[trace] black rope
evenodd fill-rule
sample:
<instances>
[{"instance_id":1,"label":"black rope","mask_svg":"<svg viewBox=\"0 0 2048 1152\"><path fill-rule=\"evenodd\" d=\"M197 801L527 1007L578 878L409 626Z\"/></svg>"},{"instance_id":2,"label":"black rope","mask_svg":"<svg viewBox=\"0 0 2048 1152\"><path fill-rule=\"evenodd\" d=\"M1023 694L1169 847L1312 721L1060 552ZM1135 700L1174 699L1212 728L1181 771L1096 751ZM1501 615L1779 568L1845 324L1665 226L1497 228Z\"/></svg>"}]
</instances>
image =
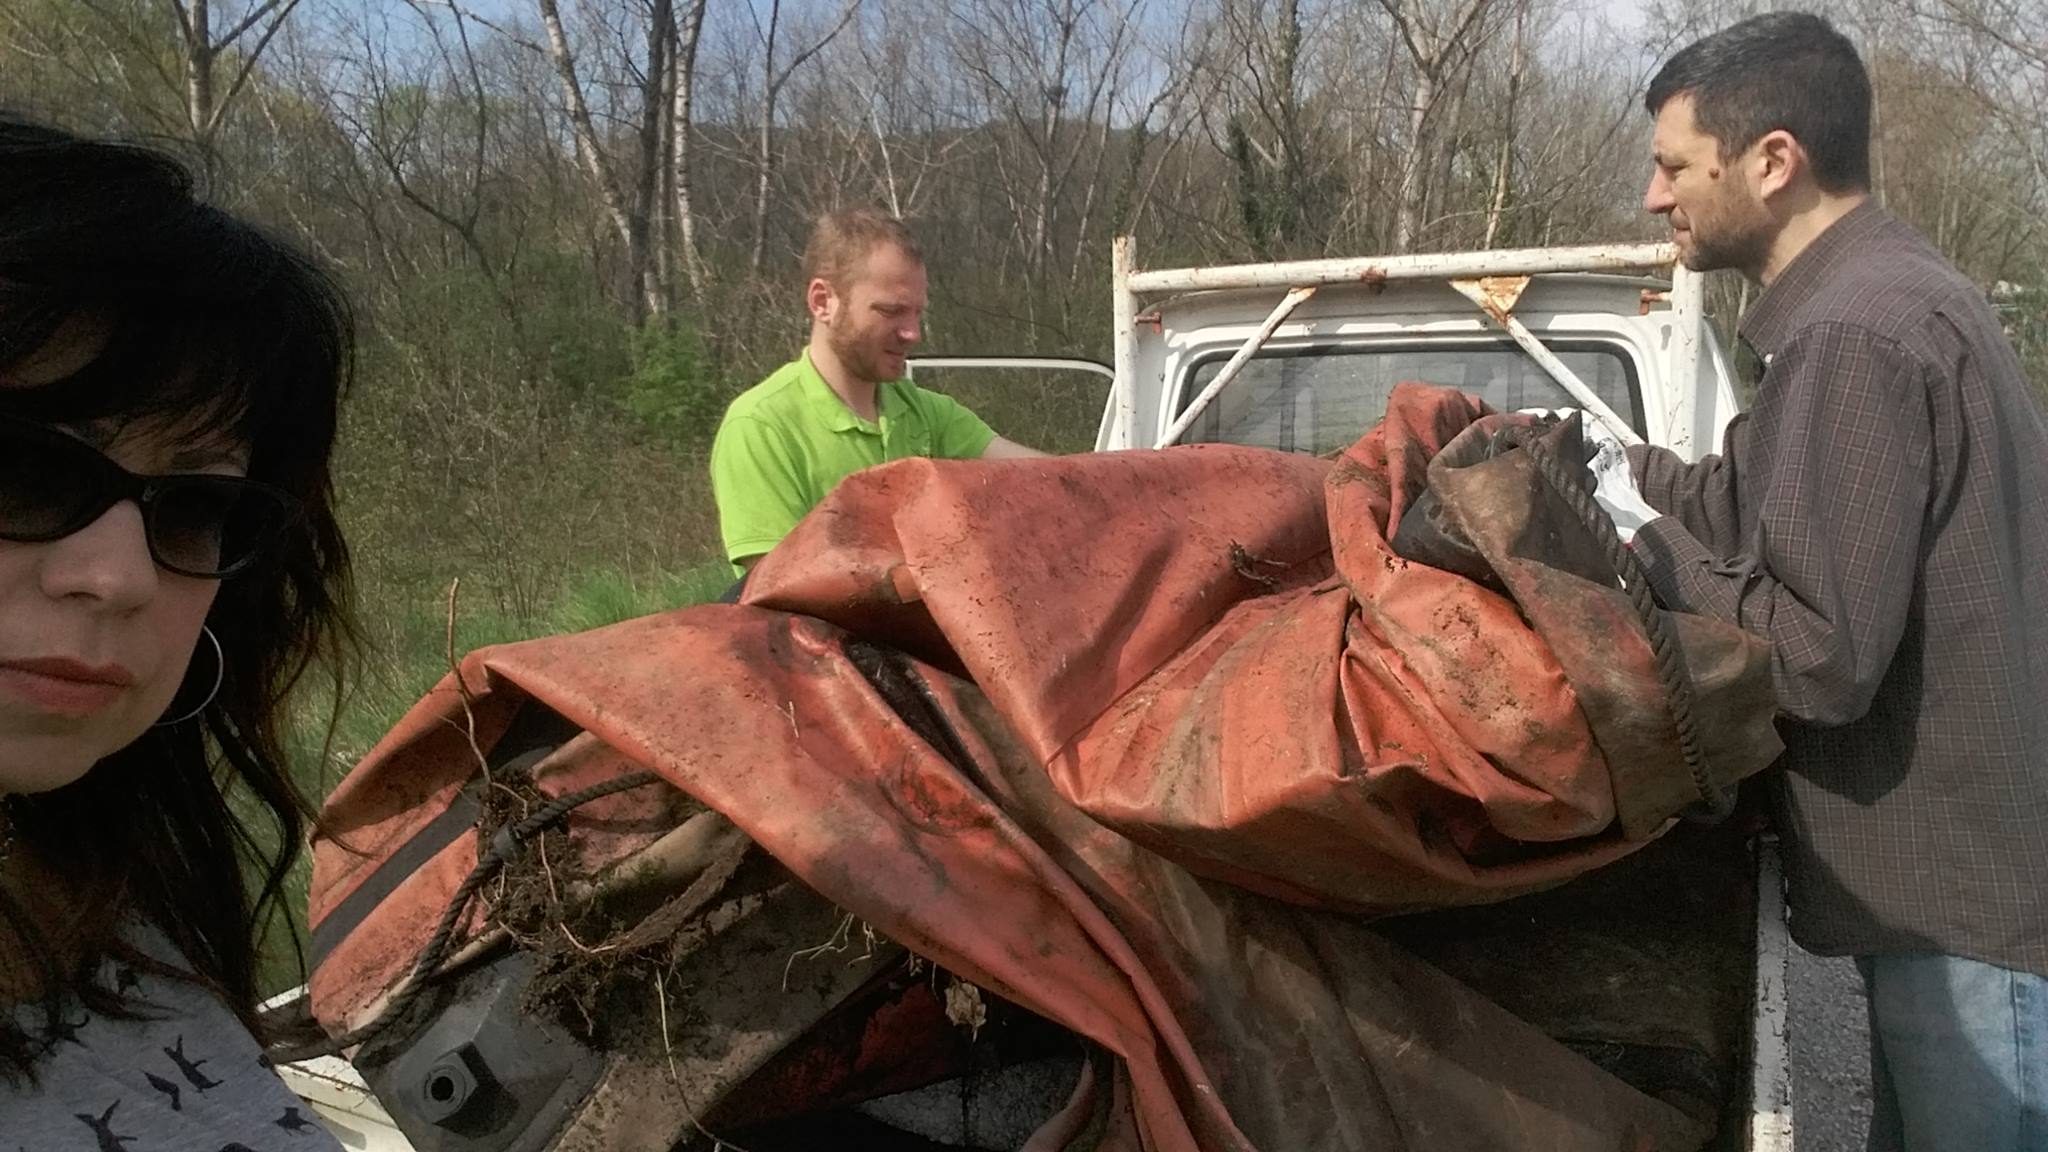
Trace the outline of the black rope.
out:
<instances>
[{"instance_id":1,"label":"black rope","mask_svg":"<svg viewBox=\"0 0 2048 1152\"><path fill-rule=\"evenodd\" d=\"M1710 817L1720 819L1734 810L1734 791L1718 788L1711 778L1694 713L1695 691L1679 646L1655 600L1645 572L1634 553L1620 539L1611 520L1581 478L1585 470L1568 467L1535 435L1516 437L1544 479L1591 532L1624 583L1625 592L1648 636L1686 767Z\"/></svg>"},{"instance_id":2,"label":"black rope","mask_svg":"<svg viewBox=\"0 0 2048 1152\"><path fill-rule=\"evenodd\" d=\"M272 1049L268 1054L273 1064L286 1064L335 1054L373 1039L408 1012L428 987L453 942L454 933L476 892L522 851L527 840L574 809L603 797L664 780L654 772L643 771L577 790L552 800L517 822L501 827L493 837L488 849L453 894L438 923L434 933L397 994L373 1020L340 1036L302 1045Z\"/></svg>"}]
</instances>

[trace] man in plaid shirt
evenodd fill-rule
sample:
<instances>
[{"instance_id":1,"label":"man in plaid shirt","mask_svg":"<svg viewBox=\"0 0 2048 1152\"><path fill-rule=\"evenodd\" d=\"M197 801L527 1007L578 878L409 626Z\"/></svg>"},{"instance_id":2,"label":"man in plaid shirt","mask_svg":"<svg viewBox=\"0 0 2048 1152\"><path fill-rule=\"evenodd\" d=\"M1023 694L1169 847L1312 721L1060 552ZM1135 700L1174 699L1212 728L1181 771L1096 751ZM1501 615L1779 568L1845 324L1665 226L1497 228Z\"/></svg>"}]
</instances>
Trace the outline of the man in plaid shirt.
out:
<instances>
[{"instance_id":1,"label":"man in plaid shirt","mask_svg":"<svg viewBox=\"0 0 2048 1152\"><path fill-rule=\"evenodd\" d=\"M1695 270L1734 268L1764 287L1742 324L1740 359L1760 370L1757 407L1730 424L1722 454L1690 466L1663 449L1631 449L1631 468L1601 472L1600 495L1667 607L1726 618L1771 641L1786 756L1771 781L1777 821L1787 841L1793 935L1812 952L1857 956L1871 1004L1875 1107L1870 1146L1987 1152L2048 1150L2048 423L2029 393L2016 358L1985 298L1922 237L1869 199L1870 82L1853 46L1819 17L1785 12L1747 20L1684 48L1654 78L1645 104L1656 119L1648 210L1669 217L1684 262Z\"/></svg>"}]
</instances>

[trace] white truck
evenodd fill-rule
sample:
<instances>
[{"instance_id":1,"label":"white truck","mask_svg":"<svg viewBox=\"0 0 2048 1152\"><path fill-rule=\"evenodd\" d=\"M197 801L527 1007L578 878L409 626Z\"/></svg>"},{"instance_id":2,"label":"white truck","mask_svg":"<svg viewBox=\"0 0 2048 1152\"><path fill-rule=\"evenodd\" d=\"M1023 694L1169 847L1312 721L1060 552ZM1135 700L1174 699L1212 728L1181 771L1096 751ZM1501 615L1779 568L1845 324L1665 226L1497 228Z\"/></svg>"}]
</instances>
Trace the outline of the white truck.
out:
<instances>
[{"instance_id":1,"label":"white truck","mask_svg":"<svg viewBox=\"0 0 2048 1152\"><path fill-rule=\"evenodd\" d=\"M1099 451L1218 441L1320 455L1347 446L1377 421L1395 384L1411 380L1458 387L1500 409L1581 408L1629 441L1650 441L1692 459L1713 450L1738 406L1730 365L1704 316L1701 278L1678 265L1672 245L1616 245L1140 270L1128 238L1114 246L1114 367L1086 360L932 357L911 362L918 375L1025 368L1096 373L1111 385L1095 446ZM1775 850L1768 838L1732 824L1680 831L1621 864L1558 891L1490 907L1393 921L1383 931L1643 1090L1719 1118L1715 1149L1791 1152L1791 1075L1785 1034L1787 941ZM346 1062L329 1058L281 1070L350 1148L372 1152L413 1152Z\"/></svg>"}]
</instances>

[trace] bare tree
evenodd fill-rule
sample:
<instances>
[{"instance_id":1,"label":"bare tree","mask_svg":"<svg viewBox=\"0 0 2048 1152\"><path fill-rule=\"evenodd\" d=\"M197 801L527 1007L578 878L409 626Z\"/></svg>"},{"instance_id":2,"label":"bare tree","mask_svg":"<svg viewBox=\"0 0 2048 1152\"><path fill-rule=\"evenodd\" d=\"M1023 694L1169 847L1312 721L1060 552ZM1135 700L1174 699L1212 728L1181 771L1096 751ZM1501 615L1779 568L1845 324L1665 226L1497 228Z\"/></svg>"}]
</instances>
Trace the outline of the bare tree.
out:
<instances>
[{"instance_id":1,"label":"bare tree","mask_svg":"<svg viewBox=\"0 0 2048 1152\"><path fill-rule=\"evenodd\" d=\"M1063 214L1070 192L1081 197L1071 220L1075 237L1088 234L1103 187L1114 101L1119 97L1135 40L1143 0L975 0L954 9L949 42L952 57L967 77L977 102L1000 127L987 152L1001 176L998 187L1010 215L1016 251L1030 284L1039 287L1060 247Z\"/></svg>"},{"instance_id":2,"label":"bare tree","mask_svg":"<svg viewBox=\"0 0 2048 1152\"><path fill-rule=\"evenodd\" d=\"M69 4L0 4L0 29L12 34L0 41L0 50L56 65L132 113L146 114L151 104L143 90L156 82L176 94L176 115L159 126L187 139L210 171L217 165L216 142L227 115L257 72L266 51L301 0L250 0L237 4L212 0L76 0Z\"/></svg>"},{"instance_id":3,"label":"bare tree","mask_svg":"<svg viewBox=\"0 0 2048 1152\"><path fill-rule=\"evenodd\" d=\"M270 42L297 6L300 0L258 0L237 17L231 13L224 14L225 30L215 34L211 0L170 0L181 44L184 69L187 120L194 142L204 156L211 157L222 119L250 79ZM217 69L229 53L236 57L224 92L218 85Z\"/></svg>"},{"instance_id":4,"label":"bare tree","mask_svg":"<svg viewBox=\"0 0 2048 1152\"><path fill-rule=\"evenodd\" d=\"M705 277L697 236L693 195L697 64L708 0L685 0L681 19L671 22L676 41L671 50L673 61L671 126L669 140L669 166L675 239L693 298L701 305L705 295Z\"/></svg>"},{"instance_id":5,"label":"bare tree","mask_svg":"<svg viewBox=\"0 0 2048 1152\"><path fill-rule=\"evenodd\" d=\"M1378 0L1393 21L1415 71L1406 143L1408 151L1398 195L1398 216L1392 244L1396 251L1407 252L1419 238L1429 192L1425 176L1433 155L1428 145L1430 128L1441 97L1458 69L1470 61L1485 31L1484 20L1495 0L1450 0L1446 7L1441 0Z\"/></svg>"},{"instance_id":6,"label":"bare tree","mask_svg":"<svg viewBox=\"0 0 2048 1152\"><path fill-rule=\"evenodd\" d=\"M663 203L664 173L674 170L664 150L664 136L675 98L669 88L672 63L670 53L675 44L673 0L650 0L639 101L641 115L633 174L632 201L627 240L629 276L641 292L647 315L663 317L668 311L668 297L658 273L656 255L658 215Z\"/></svg>"},{"instance_id":7,"label":"bare tree","mask_svg":"<svg viewBox=\"0 0 2048 1152\"><path fill-rule=\"evenodd\" d=\"M1944 49L1943 60L1950 75L2004 127L2030 167L2036 185L2048 186L2048 4L2037 0L1903 0L1902 13L1918 30L1929 34L1935 48Z\"/></svg>"},{"instance_id":8,"label":"bare tree","mask_svg":"<svg viewBox=\"0 0 2048 1152\"><path fill-rule=\"evenodd\" d=\"M1488 207L1483 245L1488 248L1494 247L1512 191L1516 136L1516 117L1527 60L1526 47L1526 29L1530 0L1516 0L1513 39L1507 83L1507 91L1494 176L1493 193Z\"/></svg>"},{"instance_id":9,"label":"bare tree","mask_svg":"<svg viewBox=\"0 0 2048 1152\"><path fill-rule=\"evenodd\" d=\"M596 187L606 214L623 240L632 228L626 212L626 202L605 151L600 142L560 15L557 0L536 0L568 117L574 133L579 155Z\"/></svg>"},{"instance_id":10,"label":"bare tree","mask_svg":"<svg viewBox=\"0 0 2048 1152\"><path fill-rule=\"evenodd\" d=\"M654 267L650 240L651 222L660 185L662 119L668 115L669 91L666 73L673 34L672 0L652 0L646 23L644 63L640 71L638 121L630 167L622 170L599 135L556 0L536 0L564 105L582 162L596 189L605 216L626 251L625 281L636 319L666 314L667 302Z\"/></svg>"},{"instance_id":11,"label":"bare tree","mask_svg":"<svg viewBox=\"0 0 2048 1152\"><path fill-rule=\"evenodd\" d=\"M757 176L748 266L750 275L758 277L764 260L767 228L774 182L777 103L782 92L793 76L846 28L856 14L862 0L847 0L833 23L784 62L778 62L778 42L782 32L783 0L770 0L766 27L760 26L757 12L756 20L763 49L761 64L762 88L754 158Z\"/></svg>"},{"instance_id":12,"label":"bare tree","mask_svg":"<svg viewBox=\"0 0 2048 1152\"><path fill-rule=\"evenodd\" d=\"M1229 54L1218 66L1231 72L1242 89L1237 108L1225 126L1225 148L1236 176L1239 214L1255 254L1270 258L1307 241L1313 205L1308 160L1312 145L1305 106L1308 95L1302 60L1304 32L1299 0L1278 0L1269 21L1262 0L1244 4L1227 3L1222 17L1229 30Z\"/></svg>"},{"instance_id":13,"label":"bare tree","mask_svg":"<svg viewBox=\"0 0 2048 1152\"><path fill-rule=\"evenodd\" d=\"M408 0L407 6L418 18L418 26L402 35L422 38L434 49L430 63L404 71L392 58L388 22L366 13L353 23L356 41L343 66L346 75L328 81L311 68L302 82L316 91L351 147L349 160L369 162L401 200L457 238L515 334L522 334L522 316L507 279L514 253L495 251L482 232L491 172L489 152L497 115L471 34L472 17L459 6L447 5L450 18L446 28L423 0ZM377 228L380 212L366 204L366 222ZM371 28L372 21L385 26L381 37Z\"/></svg>"}]
</instances>

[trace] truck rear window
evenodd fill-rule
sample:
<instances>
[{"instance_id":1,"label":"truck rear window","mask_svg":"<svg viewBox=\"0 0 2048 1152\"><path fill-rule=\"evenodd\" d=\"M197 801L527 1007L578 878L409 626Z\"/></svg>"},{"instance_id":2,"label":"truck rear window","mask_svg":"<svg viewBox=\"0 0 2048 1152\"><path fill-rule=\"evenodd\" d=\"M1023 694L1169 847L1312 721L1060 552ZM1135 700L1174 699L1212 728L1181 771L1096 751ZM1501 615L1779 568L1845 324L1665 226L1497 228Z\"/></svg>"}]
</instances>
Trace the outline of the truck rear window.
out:
<instances>
[{"instance_id":1,"label":"truck rear window","mask_svg":"<svg viewBox=\"0 0 2048 1152\"><path fill-rule=\"evenodd\" d=\"M1188 430L1180 442L1219 442L1319 454L1347 447L1381 418L1394 385L1407 380L1452 387L1479 395L1496 410L1577 407L1569 394L1511 341L1426 342L1427 344L1269 348L1256 355ZM1598 343L1552 344L1560 359L1641 433L1644 422L1634 364L1623 349ZM1185 410L1225 365L1233 349L1194 362L1178 399L1178 410Z\"/></svg>"}]
</instances>

